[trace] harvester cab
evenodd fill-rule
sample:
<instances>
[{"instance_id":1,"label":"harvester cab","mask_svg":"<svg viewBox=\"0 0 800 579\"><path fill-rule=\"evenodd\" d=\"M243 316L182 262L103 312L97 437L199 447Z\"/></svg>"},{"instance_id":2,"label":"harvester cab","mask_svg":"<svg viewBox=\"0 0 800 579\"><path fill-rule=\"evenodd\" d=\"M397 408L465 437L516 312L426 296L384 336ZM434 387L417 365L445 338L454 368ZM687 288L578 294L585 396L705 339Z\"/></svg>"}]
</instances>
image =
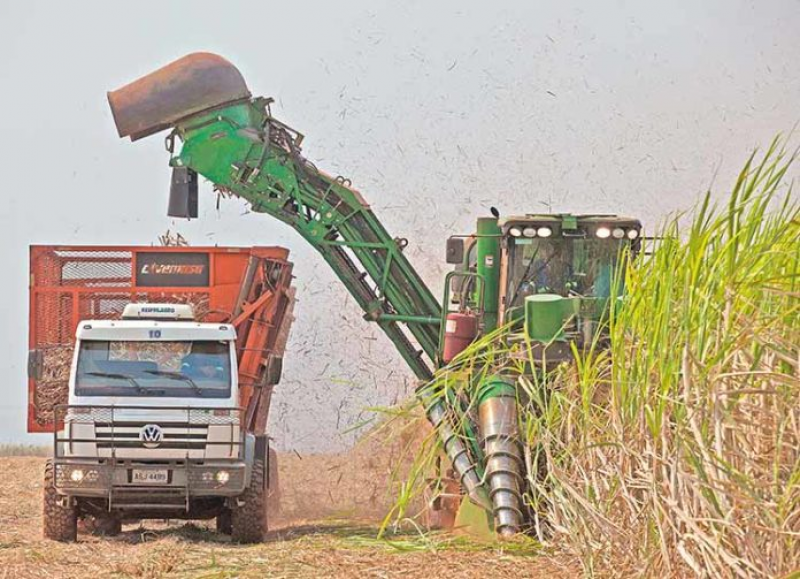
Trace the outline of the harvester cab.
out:
<instances>
[{"instance_id":1,"label":"harvester cab","mask_svg":"<svg viewBox=\"0 0 800 579\"><path fill-rule=\"evenodd\" d=\"M570 342L582 346L590 344L602 330L602 318L610 300L619 298L624 293L624 270L628 259L639 251L641 223L636 219L611 215L542 214L478 219L477 233L467 236L452 236L447 243L446 260L455 266L445 283L446 324L442 344L442 361L448 363L478 336L495 330L498 326L507 325L511 331L523 332L532 343L546 346L549 362L558 363L570 358Z\"/></svg>"},{"instance_id":2,"label":"harvester cab","mask_svg":"<svg viewBox=\"0 0 800 579\"><path fill-rule=\"evenodd\" d=\"M479 368L463 382L478 410L464 408L463 400L429 393L439 369L448 366L477 338L509 324L513 331L502 340L522 335L552 361L569 359L570 343L590 340L598 332L607 304L622 292L626 258L639 244L640 225L637 220L614 216L530 215L500 219L496 209L491 217L479 218L475 234L449 240L447 250L448 261L457 266L445 279L446 294L440 304L403 253L408 241L391 235L347 178L330 176L305 159L301 151L302 135L271 115L269 98L252 98L237 68L217 55L196 52L108 94L119 135L134 140L170 128L166 141L174 173L170 204L172 215L196 216L196 177L200 174L213 183L216 190L247 200L255 213L266 213L292 227L322 255L364 312L365 319L379 325L421 383L417 393L441 439L443 448L468 503L483 509L496 532L505 535L523 531L529 522L521 495L527 474L517 425L517 371ZM525 372L548 371L547 365L530 364Z\"/></svg>"}]
</instances>

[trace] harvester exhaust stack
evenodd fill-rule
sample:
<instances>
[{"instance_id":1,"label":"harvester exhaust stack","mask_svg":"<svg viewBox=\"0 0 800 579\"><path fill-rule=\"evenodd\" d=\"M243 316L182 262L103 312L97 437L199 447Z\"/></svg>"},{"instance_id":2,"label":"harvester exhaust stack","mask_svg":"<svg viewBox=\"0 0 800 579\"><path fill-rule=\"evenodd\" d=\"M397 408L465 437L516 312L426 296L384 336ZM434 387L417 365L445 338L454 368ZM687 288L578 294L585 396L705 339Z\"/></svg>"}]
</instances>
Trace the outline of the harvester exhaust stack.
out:
<instances>
[{"instance_id":1,"label":"harvester exhaust stack","mask_svg":"<svg viewBox=\"0 0 800 579\"><path fill-rule=\"evenodd\" d=\"M172 127L181 120L202 112L249 99L251 95L241 74L236 67L220 56L209 53L193 53L179 59L119 89L108 93L108 99L120 138L128 136L134 141Z\"/></svg>"}]
</instances>

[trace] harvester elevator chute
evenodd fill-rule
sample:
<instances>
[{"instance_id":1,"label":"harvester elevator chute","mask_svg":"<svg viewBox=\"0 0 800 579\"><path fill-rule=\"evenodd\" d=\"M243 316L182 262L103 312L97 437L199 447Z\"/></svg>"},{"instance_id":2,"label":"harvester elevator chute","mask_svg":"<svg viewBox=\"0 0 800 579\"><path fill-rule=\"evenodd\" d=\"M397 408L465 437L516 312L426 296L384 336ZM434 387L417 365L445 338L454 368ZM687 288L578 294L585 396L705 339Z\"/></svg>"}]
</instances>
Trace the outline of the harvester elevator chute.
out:
<instances>
[{"instance_id":1,"label":"harvester elevator chute","mask_svg":"<svg viewBox=\"0 0 800 579\"><path fill-rule=\"evenodd\" d=\"M166 139L171 150L176 135L183 141L182 151L171 159L172 167L198 172L221 189L250 201L253 211L268 213L293 227L320 252L365 312L365 318L379 324L420 380L429 380L437 360L441 307L401 251L407 242L391 237L358 192L344 178L327 176L302 157L300 147L302 136L271 116L269 108L270 99L249 99L250 94L237 69L223 58L203 53L189 55L108 95L119 134L136 139L173 126L175 131ZM192 214L191 191L176 190L173 182L175 213ZM409 339L416 341L421 351Z\"/></svg>"}]
</instances>

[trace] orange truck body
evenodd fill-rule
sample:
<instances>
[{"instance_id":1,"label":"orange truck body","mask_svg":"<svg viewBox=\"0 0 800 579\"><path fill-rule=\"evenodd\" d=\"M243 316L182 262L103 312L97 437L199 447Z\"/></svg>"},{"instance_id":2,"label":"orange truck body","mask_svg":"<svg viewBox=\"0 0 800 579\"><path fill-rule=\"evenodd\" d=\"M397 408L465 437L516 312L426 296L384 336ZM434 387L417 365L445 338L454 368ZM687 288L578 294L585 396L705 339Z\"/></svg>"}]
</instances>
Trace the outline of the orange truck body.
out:
<instances>
[{"instance_id":1,"label":"orange truck body","mask_svg":"<svg viewBox=\"0 0 800 579\"><path fill-rule=\"evenodd\" d=\"M54 431L53 407L67 402L69 374L77 326L82 319L119 319L125 305L134 302L193 304L198 321L230 323L236 327L241 407L245 409L246 429L255 434L265 434L272 390L279 377L286 341L293 318L294 290L292 286L292 266L287 249L278 247L252 247L50 246L30 246L29 343L30 359L39 358L44 369L38 379L28 378L28 431L33 433Z\"/></svg>"}]
</instances>

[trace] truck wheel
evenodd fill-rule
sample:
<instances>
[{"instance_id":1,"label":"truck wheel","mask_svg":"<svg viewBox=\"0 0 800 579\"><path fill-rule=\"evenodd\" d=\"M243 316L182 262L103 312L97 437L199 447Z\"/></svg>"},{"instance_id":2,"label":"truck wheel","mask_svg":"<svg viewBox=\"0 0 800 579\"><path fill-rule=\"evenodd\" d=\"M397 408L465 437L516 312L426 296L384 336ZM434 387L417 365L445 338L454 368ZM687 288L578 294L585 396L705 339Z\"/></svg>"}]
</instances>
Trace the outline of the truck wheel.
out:
<instances>
[{"instance_id":1,"label":"truck wheel","mask_svg":"<svg viewBox=\"0 0 800 579\"><path fill-rule=\"evenodd\" d=\"M116 536L121 532L122 524L121 520L115 517L102 517L88 516L84 519L83 526L86 531L98 536Z\"/></svg>"},{"instance_id":2,"label":"truck wheel","mask_svg":"<svg viewBox=\"0 0 800 579\"><path fill-rule=\"evenodd\" d=\"M254 460L250 485L241 496L236 498L237 502L231 509L231 534L233 541L241 543L254 543L263 541L268 528L267 519L266 489L264 473L264 463L262 459ZM244 503L239 506L238 502Z\"/></svg>"},{"instance_id":3,"label":"truck wheel","mask_svg":"<svg viewBox=\"0 0 800 579\"><path fill-rule=\"evenodd\" d=\"M43 498L43 529L45 538L63 542L73 542L77 540L77 508L73 505L65 507L60 504L60 497L56 491L54 477L54 466L49 460L45 468Z\"/></svg>"},{"instance_id":4,"label":"truck wheel","mask_svg":"<svg viewBox=\"0 0 800 579\"><path fill-rule=\"evenodd\" d=\"M222 534L231 535L232 531L232 514L230 509L226 508L216 517L216 528L217 532Z\"/></svg>"}]
</instances>

